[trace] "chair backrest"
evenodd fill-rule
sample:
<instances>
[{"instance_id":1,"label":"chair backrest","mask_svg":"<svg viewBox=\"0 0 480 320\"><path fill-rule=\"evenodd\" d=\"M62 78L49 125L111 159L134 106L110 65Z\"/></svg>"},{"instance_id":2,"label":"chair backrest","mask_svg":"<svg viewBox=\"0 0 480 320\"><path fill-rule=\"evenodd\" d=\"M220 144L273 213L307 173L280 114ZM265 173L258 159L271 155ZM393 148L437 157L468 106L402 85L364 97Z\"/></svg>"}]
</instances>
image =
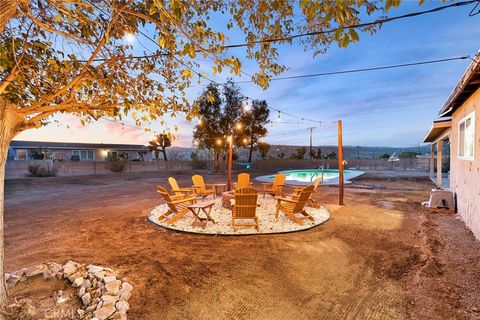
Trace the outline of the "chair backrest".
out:
<instances>
[{"instance_id":1,"label":"chair backrest","mask_svg":"<svg viewBox=\"0 0 480 320\"><path fill-rule=\"evenodd\" d=\"M169 183L173 192L175 192L176 195L184 195L179 191L178 190L180 189L178 184L175 178L171 177L169 177L168 180Z\"/></svg>"},{"instance_id":2,"label":"chair backrest","mask_svg":"<svg viewBox=\"0 0 480 320\"><path fill-rule=\"evenodd\" d=\"M178 212L178 210L175 204L172 204L172 200L167 190L161 186L157 186L157 192L159 192L160 193L167 204L169 208L172 212Z\"/></svg>"},{"instance_id":3,"label":"chair backrest","mask_svg":"<svg viewBox=\"0 0 480 320\"><path fill-rule=\"evenodd\" d=\"M246 187L250 187L250 175L247 173L242 173L238 175L237 182L237 189L238 189Z\"/></svg>"},{"instance_id":4,"label":"chair backrest","mask_svg":"<svg viewBox=\"0 0 480 320\"><path fill-rule=\"evenodd\" d=\"M314 185L309 185L303 189L296 200L295 199L296 203L293 209L293 212L297 212L302 211L305 205L309 199L314 190Z\"/></svg>"},{"instance_id":5,"label":"chair backrest","mask_svg":"<svg viewBox=\"0 0 480 320\"><path fill-rule=\"evenodd\" d=\"M324 178L320 177L316 179L313 184L314 188L313 192L314 191L316 191L319 185L322 184L323 180L323 179Z\"/></svg>"},{"instance_id":6,"label":"chair backrest","mask_svg":"<svg viewBox=\"0 0 480 320\"><path fill-rule=\"evenodd\" d=\"M258 192L254 189L250 187L240 188L235 190L234 195L235 193L235 206L234 204L235 209L232 211L235 218L255 218L256 216L257 201L258 197Z\"/></svg>"},{"instance_id":7,"label":"chair backrest","mask_svg":"<svg viewBox=\"0 0 480 320\"><path fill-rule=\"evenodd\" d=\"M193 185L197 187L195 188L201 192L205 192L206 190L206 188L203 177L199 175L193 175L192 178Z\"/></svg>"},{"instance_id":8,"label":"chair backrest","mask_svg":"<svg viewBox=\"0 0 480 320\"><path fill-rule=\"evenodd\" d=\"M276 174L274 177L272 188L275 189L279 187L281 185L285 184L286 176L283 174Z\"/></svg>"}]
</instances>

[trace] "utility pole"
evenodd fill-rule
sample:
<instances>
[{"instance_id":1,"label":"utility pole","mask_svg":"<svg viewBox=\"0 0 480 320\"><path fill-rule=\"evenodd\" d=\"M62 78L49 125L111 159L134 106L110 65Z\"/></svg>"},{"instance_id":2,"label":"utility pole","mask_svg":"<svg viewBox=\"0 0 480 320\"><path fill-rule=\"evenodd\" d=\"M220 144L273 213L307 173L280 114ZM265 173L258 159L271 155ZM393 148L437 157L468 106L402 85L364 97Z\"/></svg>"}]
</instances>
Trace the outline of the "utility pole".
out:
<instances>
[{"instance_id":1,"label":"utility pole","mask_svg":"<svg viewBox=\"0 0 480 320\"><path fill-rule=\"evenodd\" d=\"M306 129L310 131L310 148L309 152L310 156L309 158L311 161L312 157L312 140L313 130L317 127L310 127Z\"/></svg>"},{"instance_id":2,"label":"utility pole","mask_svg":"<svg viewBox=\"0 0 480 320\"><path fill-rule=\"evenodd\" d=\"M343 153L342 124L342 120L338 120L337 124L338 126L338 156L339 178L339 205L343 205L344 191L344 172Z\"/></svg>"}]
</instances>

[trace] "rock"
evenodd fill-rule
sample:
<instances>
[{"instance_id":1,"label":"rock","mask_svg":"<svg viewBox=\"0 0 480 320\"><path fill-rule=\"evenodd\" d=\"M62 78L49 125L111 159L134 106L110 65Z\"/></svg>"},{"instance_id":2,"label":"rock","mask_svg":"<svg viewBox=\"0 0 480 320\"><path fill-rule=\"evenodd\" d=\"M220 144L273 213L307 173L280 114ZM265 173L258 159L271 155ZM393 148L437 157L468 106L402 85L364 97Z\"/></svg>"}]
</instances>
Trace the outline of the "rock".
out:
<instances>
[{"instance_id":1,"label":"rock","mask_svg":"<svg viewBox=\"0 0 480 320\"><path fill-rule=\"evenodd\" d=\"M116 280L106 283L105 288L107 293L111 295L118 295L120 291L121 281L119 280Z\"/></svg>"},{"instance_id":2,"label":"rock","mask_svg":"<svg viewBox=\"0 0 480 320\"><path fill-rule=\"evenodd\" d=\"M73 274L69 276L68 275L68 279L73 283L77 278L82 277L82 273L81 272L77 272Z\"/></svg>"},{"instance_id":3,"label":"rock","mask_svg":"<svg viewBox=\"0 0 480 320\"><path fill-rule=\"evenodd\" d=\"M476 313L480 313L480 307L474 307L473 306L472 311Z\"/></svg>"},{"instance_id":4,"label":"rock","mask_svg":"<svg viewBox=\"0 0 480 320\"><path fill-rule=\"evenodd\" d=\"M81 318L85 315L85 311L82 309L77 309L77 313L79 317L80 318Z\"/></svg>"},{"instance_id":5,"label":"rock","mask_svg":"<svg viewBox=\"0 0 480 320\"><path fill-rule=\"evenodd\" d=\"M104 269L103 267L94 265L88 265L87 268L88 272L91 273L95 273L101 271L105 270Z\"/></svg>"},{"instance_id":6,"label":"rock","mask_svg":"<svg viewBox=\"0 0 480 320\"><path fill-rule=\"evenodd\" d=\"M47 270L45 266L46 265L41 264L41 265L34 266L27 269L25 273L26 276L29 277L33 277L37 275L42 274Z\"/></svg>"},{"instance_id":7,"label":"rock","mask_svg":"<svg viewBox=\"0 0 480 320\"><path fill-rule=\"evenodd\" d=\"M63 267L63 272L65 276L66 277L67 277L77 272L78 267L77 266L73 261L68 261Z\"/></svg>"},{"instance_id":8,"label":"rock","mask_svg":"<svg viewBox=\"0 0 480 320\"><path fill-rule=\"evenodd\" d=\"M127 282L123 282L122 285L120 295L120 300L124 300L126 301L130 299L132 293L133 287L132 285Z\"/></svg>"},{"instance_id":9,"label":"rock","mask_svg":"<svg viewBox=\"0 0 480 320\"><path fill-rule=\"evenodd\" d=\"M103 295L102 297L101 295L101 299L104 303L104 305L106 304L110 304L115 305L115 304L118 300L118 296L107 295Z\"/></svg>"},{"instance_id":10,"label":"rock","mask_svg":"<svg viewBox=\"0 0 480 320\"><path fill-rule=\"evenodd\" d=\"M84 305L86 306L90 304L91 300L91 296L90 293L85 293L82 297L81 299L83 304Z\"/></svg>"},{"instance_id":11,"label":"rock","mask_svg":"<svg viewBox=\"0 0 480 320\"><path fill-rule=\"evenodd\" d=\"M104 320L108 318L109 316L113 315L116 310L114 306L108 305L105 306L100 308L95 311L94 312L94 316L100 320Z\"/></svg>"},{"instance_id":12,"label":"rock","mask_svg":"<svg viewBox=\"0 0 480 320\"><path fill-rule=\"evenodd\" d=\"M126 313L120 312L118 311L114 313L109 319L123 320L127 320L127 316Z\"/></svg>"},{"instance_id":13,"label":"rock","mask_svg":"<svg viewBox=\"0 0 480 320\"><path fill-rule=\"evenodd\" d=\"M20 280L21 278L22 277L15 274L10 274L6 279L6 283L8 288L13 288Z\"/></svg>"},{"instance_id":14,"label":"rock","mask_svg":"<svg viewBox=\"0 0 480 320\"><path fill-rule=\"evenodd\" d=\"M81 297L84 295L91 286L91 284L90 280L86 279L82 284L79 290L78 296Z\"/></svg>"},{"instance_id":15,"label":"rock","mask_svg":"<svg viewBox=\"0 0 480 320\"><path fill-rule=\"evenodd\" d=\"M88 312L92 312L97 308L97 304L92 304L86 308L85 311Z\"/></svg>"},{"instance_id":16,"label":"rock","mask_svg":"<svg viewBox=\"0 0 480 320\"><path fill-rule=\"evenodd\" d=\"M112 281L116 280L116 276L107 276L103 278L104 282L107 283L111 282Z\"/></svg>"},{"instance_id":17,"label":"rock","mask_svg":"<svg viewBox=\"0 0 480 320\"><path fill-rule=\"evenodd\" d=\"M92 274L94 278L97 278L99 280L103 279L105 276L105 271L98 271Z\"/></svg>"},{"instance_id":18,"label":"rock","mask_svg":"<svg viewBox=\"0 0 480 320\"><path fill-rule=\"evenodd\" d=\"M78 277L80 278L77 278L73 281L72 286L75 287L79 287L83 284L84 280L84 278L82 277Z\"/></svg>"},{"instance_id":19,"label":"rock","mask_svg":"<svg viewBox=\"0 0 480 320\"><path fill-rule=\"evenodd\" d=\"M128 302L124 301L125 300L120 300L115 304L116 308L119 312L127 313L128 309L129 311L129 306Z\"/></svg>"}]
</instances>

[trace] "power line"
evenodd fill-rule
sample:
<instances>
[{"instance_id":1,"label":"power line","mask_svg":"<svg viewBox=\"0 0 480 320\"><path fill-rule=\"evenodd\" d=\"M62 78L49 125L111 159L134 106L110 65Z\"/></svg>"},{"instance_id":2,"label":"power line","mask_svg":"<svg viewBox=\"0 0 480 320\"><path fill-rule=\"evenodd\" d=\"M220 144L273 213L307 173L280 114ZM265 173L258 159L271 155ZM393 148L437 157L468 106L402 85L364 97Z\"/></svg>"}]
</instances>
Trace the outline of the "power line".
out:
<instances>
[{"instance_id":1,"label":"power line","mask_svg":"<svg viewBox=\"0 0 480 320\"><path fill-rule=\"evenodd\" d=\"M222 49L226 49L242 47L249 46L256 44L278 42L282 42L291 40L302 37L325 34L333 33L340 29L352 29L361 28L369 26L381 24L401 19L413 17L425 14L437 12L454 7L457 7L469 5L473 3L477 3L476 7L480 2L480 0L471 0L467 1L464 1L442 6L427 10L414 12L398 16L387 18L382 19L378 19L372 22L363 23L347 26L329 29L330 30L317 31L305 33L301 33L285 37L274 38L266 39L244 43L231 45L226 45L221 47Z\"/></svg>"},{"instance_id":2,"label":"power line","mask_svg":"<svg viewBox=\"0 0 480 320\"><path fill-rule=\"evenodd\" d=\"M345 70L336 71L310 74L291 76L271 78L270 77L269 81L287 80L305 78L324 76L333 75L353 73L372 71L405 67L430 64L452 61L457 60L461 60L470 59L469 55L464 56L448 58L432 60L421 61L417 62L392 65L373 67ZM236 81L236 83L252 83L252 80L245 80L243 81Z\"/></svg>"},{"instance_id":3,"label":"power line","mask_svg":"<svg viewBox=\"0 0 480 320\"><path fill-rule=\"evenodd\" d=\"M303 37L325 34L333 33L340 29L353 29L362 28L374 25L377 25L401 19L414 17L426 14L437 12L451 8L469 5L476 2L476 6L472 10L469 16L473 16L479 13L472 14L476 7L480 4L480 0L468 0L438 7L431 9L422 11L418 11L398 16L380 19L370 22L356 24L319 31L315 31L304 33L300 33L284 37L270 38L254 41L242 43L219 46L218 48L222 50L251 46L257 44L267 43L284 42ZM153 58L161 56L166 56L177 55L179 52L158 52L154 54L135 56L127 57L127 59L136 59ZM100 58L93 60L97 62L109 60L108 58ZM197 53L202 51L196 50Z\"/></svg>"}]
</instances>

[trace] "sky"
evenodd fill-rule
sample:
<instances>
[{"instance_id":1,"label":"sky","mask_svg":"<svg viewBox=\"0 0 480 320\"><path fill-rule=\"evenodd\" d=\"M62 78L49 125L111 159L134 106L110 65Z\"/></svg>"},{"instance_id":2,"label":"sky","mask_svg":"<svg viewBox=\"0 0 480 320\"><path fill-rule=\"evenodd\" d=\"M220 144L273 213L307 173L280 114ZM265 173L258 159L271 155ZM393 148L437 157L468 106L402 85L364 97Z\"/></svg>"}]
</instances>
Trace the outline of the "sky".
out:
<instances>
[{"instance_id":1,"label":"sky","mask_svg":"<svg viewBox=\"0 0 480 320\"><path fill-rule=\"evenodd\" d=\"M278 114L272 112L268 136L263 139L271 144L306 145L310 142L308 127L313 127L313 145L335 145L337 141L336 120L341 119L343 123L343 141L345 145L405 147L415 146L421 143L433 120L469 64L471 60L456 60L442 63L394 69L271 82L270 87L264 90L252 83L240 84L242 93L253 98L266 100L269 105L277 109L303 117L326 122L321 124L303 121L283 115L278 120ZM473 57L480 47L480 14L469 18L473 5L386 23L375 35L360 33L360 41L342 49L333 44L326 53L314 57L299 44L279 46L280 61L290 69L280 76L297 75L399 64L469 55ZM152 138L152 132L111 121L102 120L82 126L72 115L56 116L49 126L26 131L17 136L16 140L145 144ZM148 126L154 131L171 130L177 136L173 146L188 147L192 145L192 129L196 123L165 117L166 127L154 123ZM400 8L389 11L388 17L445 5L439 1L429 2L419 7L417 1L403 1ZM204 87L196 84L187 90L187 97L192 101L199 95ZM253 62L242 58L243 71L252 74L257 70ZM242 42L241 34L235 32L228 34L227 44ZM211 63L199 60L200 70L209 73ZM225 81L230 75L225 73L217 76L208 75L218 81ZM222 25L224 18L216 17L213 22L213 27ZM150 46L138 37L134 45ZM371 21L375 18L365 16L364 22ZM244 76L236 80L250 80ZM176 125L179 131L173 131ZM243 55L237 51L235 55Z\"/></svg>"}]
</instances>

